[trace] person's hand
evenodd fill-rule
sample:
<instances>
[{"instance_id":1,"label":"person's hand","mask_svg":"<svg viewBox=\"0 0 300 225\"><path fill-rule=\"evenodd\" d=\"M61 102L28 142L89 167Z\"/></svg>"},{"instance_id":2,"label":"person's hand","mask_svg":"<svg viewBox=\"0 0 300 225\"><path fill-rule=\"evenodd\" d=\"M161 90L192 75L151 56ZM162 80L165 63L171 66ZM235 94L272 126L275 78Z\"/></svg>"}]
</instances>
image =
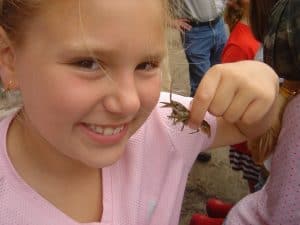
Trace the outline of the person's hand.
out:
<instances>
[{"instance_id":1,"label":"person's hand","mask_svg":"<svg viewBox=\"0 0 300 225\"><path fill-rule=\"evenodd\" d=\"M241 62L222 64L216 65L210 68L200 83L193 100L191 107L191 111L189 123L190 127L195 128L199 127L207 111L216 116L222 118L229 123L240 123L248 125L254 123L260 122L270 111L278 93L279 83L277 74L267 65L263 63L255 61L241 61Z\"/></svg>"},{"instance_id":2,"label":"person's hand","mask_svg":"<svg viewBox=\"0 0 300 225\"><path fill-rule=\"evenodd\" d=\"M192 26L189 24L189 20L188 19L180 18L182 19L177 19L173 20L172 25L172 27L180 31L181 32L183 32L191 30Z\"/></svg>"}]
</instances>

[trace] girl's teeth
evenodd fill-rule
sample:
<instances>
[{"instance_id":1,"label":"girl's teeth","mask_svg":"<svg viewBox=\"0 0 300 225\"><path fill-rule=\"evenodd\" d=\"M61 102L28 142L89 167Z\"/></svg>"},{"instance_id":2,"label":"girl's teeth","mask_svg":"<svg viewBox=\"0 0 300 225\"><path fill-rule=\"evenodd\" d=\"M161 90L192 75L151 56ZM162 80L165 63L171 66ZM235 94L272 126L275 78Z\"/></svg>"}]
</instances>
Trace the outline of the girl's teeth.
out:
<instances>
[{"instance_id":1,"label":"girl's teeth","mask_svg":"<svg viewBox=\"0 0 300 225\"><path fill-rule=\"evenodd\" d=\"M94 126L94 130L98 133L103 133L103 128L101 127Z\"/></svg>"},{"instance_id":2,"label":"girl's teeth","mask_svg":"<svg viewBox=\"0 0 300 225\"><path fill-rule=\"evenodd\" d=\"M103 134L109 136L107 135L112 135L114 133L114 129L112 128L105 128Z\"/></svg>"},{"instance_id":3,"label":"girl's teeth","mask_svg":"<svg viewBox=\"0 0 300 225\"><path fill-rule=\"evenodd\" d=\"M114 134L118 134L122 129L123 128L119 127L115 129L113 133Z\"/></svg>"},{"instance_id":4,"label":"girl's teeth","mask_svg":"<svg viewBox=\"0 0 300 225\"><path fill-rule=\"evenodd\" d=\"M119 133L123 130L124 126L115 128L109 128L111 127L104 128L99 126L93 125L88 125L90 129L97 133L102 134L106 136L109 136L114 135Z\"/></svg>"}]
</instances>

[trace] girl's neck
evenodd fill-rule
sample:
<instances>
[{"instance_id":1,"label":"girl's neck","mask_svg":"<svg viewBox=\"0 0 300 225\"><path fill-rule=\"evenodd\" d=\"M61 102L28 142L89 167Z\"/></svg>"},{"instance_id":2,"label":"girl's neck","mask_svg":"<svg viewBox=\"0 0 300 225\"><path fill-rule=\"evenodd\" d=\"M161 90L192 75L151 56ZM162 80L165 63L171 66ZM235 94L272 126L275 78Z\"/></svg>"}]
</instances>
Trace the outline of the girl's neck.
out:
<instances>
[{"instance_id":1,"label":"girl's neck","mask_svg":"<svg viewBox=\"0 0 300 225\"><path fill-rule=\"evenodd\" d=\"M248 17L246 17L244 16L239 22L248 26L249 26L249 21Z\"/></svg>"}]
</instances>

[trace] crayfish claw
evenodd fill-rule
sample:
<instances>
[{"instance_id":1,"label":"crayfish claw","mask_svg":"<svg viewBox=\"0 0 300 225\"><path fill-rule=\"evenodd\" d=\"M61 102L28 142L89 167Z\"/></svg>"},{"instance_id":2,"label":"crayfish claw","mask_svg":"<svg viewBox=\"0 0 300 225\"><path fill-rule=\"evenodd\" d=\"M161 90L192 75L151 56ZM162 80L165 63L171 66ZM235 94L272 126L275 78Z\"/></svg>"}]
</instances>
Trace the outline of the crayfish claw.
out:
<instances>
[{"instance_id":1,"label":"crayfish claw","mask_svg":"<svg viewBox=\"0 0 300 225\"><path fill-rule=\"evenodd\" d=\"M210 126L207 121L203 120L200 127L202 131L208 135L208 137L211 137L211 130Z\"/></svg>"}]
</instances>

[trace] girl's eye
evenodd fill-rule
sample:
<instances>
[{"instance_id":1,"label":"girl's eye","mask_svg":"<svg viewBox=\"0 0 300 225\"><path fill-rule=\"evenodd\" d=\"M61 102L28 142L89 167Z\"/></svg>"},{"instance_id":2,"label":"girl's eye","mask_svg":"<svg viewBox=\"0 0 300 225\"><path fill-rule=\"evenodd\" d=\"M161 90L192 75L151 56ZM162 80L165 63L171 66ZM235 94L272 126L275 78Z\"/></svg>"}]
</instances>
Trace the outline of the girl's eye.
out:
<instances>
[{"instance_id":1,"label":"girl's eye","mask_svg":"<svg viewBox=\"0 0 300 225\"><path fill-rule=\"evenodd\" d=\"M75 65L75 66L83 69L95 71L100 69L101 67L101 66L97 60L93 59L82 59L84 60L79 60L71 64Z\"/></svg>"},{"instance_id":2,"label":"girl's eye","mask_svg":"<svg viewBox=\"0 0 300 225\"><path fill-rule=\"evenodd\" d=\"M159 63L157 62L145 62L140 64L135 68L138 70L143 70L147 72L148 71L150 71L159 67Z\"/></svg>"}]
</instances>

